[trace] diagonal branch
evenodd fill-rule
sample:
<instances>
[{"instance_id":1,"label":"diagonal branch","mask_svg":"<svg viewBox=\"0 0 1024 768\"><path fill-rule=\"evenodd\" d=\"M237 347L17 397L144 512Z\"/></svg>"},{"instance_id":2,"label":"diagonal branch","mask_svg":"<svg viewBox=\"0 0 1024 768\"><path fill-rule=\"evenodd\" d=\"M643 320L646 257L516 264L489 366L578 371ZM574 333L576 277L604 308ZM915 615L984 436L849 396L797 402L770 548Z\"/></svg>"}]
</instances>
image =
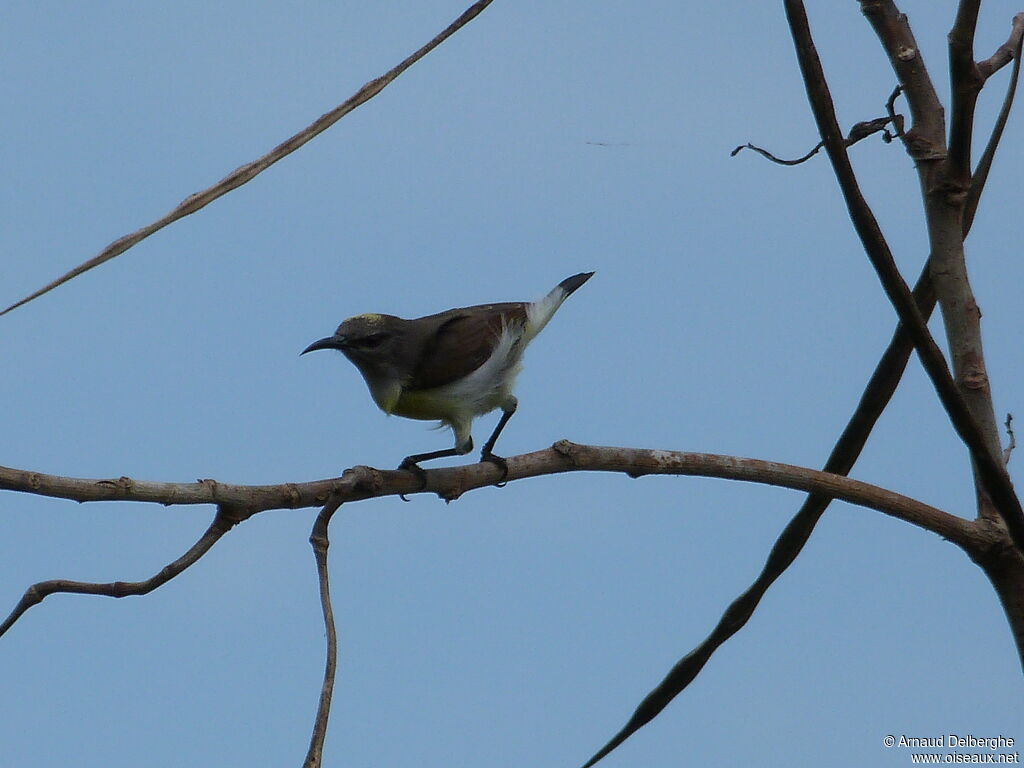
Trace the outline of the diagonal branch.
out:
<instances>
[{"instance_id":1,"label":"diagonal branch","mask_svg":"<svg viewBox=\"0 0 1024 768\"><path fill-rule=\"evenodd\" d=\"M984 434L971 413L949 371L944 359L896 266L891 252L872 212L861 192L846 150L836 117L831 96L810 31L803 3L799 0L785 0L785 7L808 97L855 229L886 293L911 337L921 360L957 433L970 450L981 479L1009 530L1016 546L1024 552L1024 512L1001 461L989 450ZM915 124L908 135L919 129L915 115ZM910 90L903 84L909 100ZM927 76L917 72L917 79Z\"/></svg>"},{"instance_id":2,"label":"diagonal branch","mask_svg":"<svg viewBox=\"0 0 1024 768\"><path fill-rule=\"evenodd\" d=\"M656 716L695 679L715 651L746 624L769 588L793 563L809 539L817 523L831 502L829 497L811 493L777 539L761 572L751 586L732 602L708 637L673 666L663 680L648 694L627 723L583 768L591 767ZM899 325L868 383L854 412L836 443L823 470L844 476L852 469L878 419L890 401L903 374L914 346L903 326ZM914 297L926 317L933 311L936 301L927 264L915 287Z\"/></svg>"},{"instance_id":3,"label":"diagonal branch","mask_svg":"<svg viewBox=\"0 0 1024 768\"><path fill-rule=\"evenodd\" d=\"M962 3L951 41L952 67L961 78L951 138L952 146L948 157L941 151L943 114L929 82L923 87L921 73L927 72L905 16L899 12L892 0L861 0L863 11L877 34L906 92L913 111L915 103L923 119L929 118L928 154L916 154L917 146L908 142L908 152L915 158L923 193L931 254L932 273L949 347L956 387L973 422L974 438L965 440L972 453L972 466L975 476L979 516L992 520L1002 520L1009 528L1018 547L1022 543L1024 524L1018 500L1011 496L1012 487L998 460L1001 448L985 360L980 325L981 314L971 288L962 237L969 195L969 127L964 125L965 117L973 120L974 100L984 78L974 70L972 49L976 10L971 2ZM948 404L940 389L940 398Z\"/></svg>"},{"instance_id":4,"label":"diagonal branch","mask_svg":"<svg viewBox=\"0 0 1024 768\"><path fill-rule=\"evenodd\" d=\"M1013 18L1011 24L1011 33L1007 41L999 47L991 57L978 63L979 73L986 79L1014 59L1019 59L1022 34L1024 34L1024 13L1018 13Z\"/></svg>"},{"instance_id":5,"label":"diagonal branch","mask_svg":"<svg viewBox=\"0 0 1024 768\"><path fill-rule=\"evenodd\" d=\"M1022 49L1024 42L1024 12L1015 16L1013 22L1013 30L1007 43L1003 44L992 57L980 66L983 73L988 77L1012 59L1014 63L1006 94L989 140L975 170L967 195L963 217L963 225L965 233L970 229L997 149L1005 128L1012 107L1019 78ZM1007 51L1005 59L1002 54L1003 50Z\"/></svg>"},{"instance_id":6,"label":"diagonal branch","mask_svg":"<svg viewBox=\"0 0 1024 768\"><path fill-rule=\"evenodd\" d=\"M226 505L220 505L214 519L206 531L187 552L148 579L137 582L119 582L101 583L83 582L60 579L40 582L30 586L10 614L0 625L0 638L30 608L40 603L50 595L58 593L88 594L121 598L126 596L147 594L171 580L195 563L212 548L217 541L235 525L250 516L247 512L234 509Z\"/></svg>"},{"instance_id":7,"label":"diagonal branch","mask_svg":"<svg viewBox=\"0 0 1024 768\"><path fill-rule=\"evenodd\" d=\"M200 210L218 198L251 180L275 163L299 148L379 93L405 71L474 18L490 4L492 0L479 0L430 41L383 75L366 83L348 99L261 157L237 169L212 186L190 196L162 218L114 241L98 254L35 292L0 311L1 316L39 297L79 275L114 258L171 223Z\"/></svg>"}]
</instances>

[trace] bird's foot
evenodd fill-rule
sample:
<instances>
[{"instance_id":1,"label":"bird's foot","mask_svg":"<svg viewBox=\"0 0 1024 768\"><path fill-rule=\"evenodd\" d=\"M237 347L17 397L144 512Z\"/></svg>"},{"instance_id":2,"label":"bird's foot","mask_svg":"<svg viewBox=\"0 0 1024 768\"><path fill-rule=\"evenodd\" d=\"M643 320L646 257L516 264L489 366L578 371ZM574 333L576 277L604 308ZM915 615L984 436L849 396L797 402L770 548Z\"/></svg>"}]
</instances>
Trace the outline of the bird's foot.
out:
<instances>
[{"instance_id":1,"label":"bird's foot","mask_svg":"<svg viewBox=\"0 0 1024 768\"><path fill-rule=\"evenodd\" d=\"M501 476L495 484L495 487L502 488L507 484L508 468L507 460L500 456L495 455L490 450L486 450L481 453L480 462L489 462L495 464L501 471Z\"/></svg>"},{"instance_id":2,"label":"bird's foot","mask_svg":"<svg viewBox=\"0 0 1024 768\"><path fill-rule=\"evenodd\" d=\"M412 473L420 482L417 492L425 489L427 484L426 471L408 456L401 463L397 469L402 470ZM410 500L403 494L398 494L403 501L407 502Z\"/></svg>"}]
</instances>

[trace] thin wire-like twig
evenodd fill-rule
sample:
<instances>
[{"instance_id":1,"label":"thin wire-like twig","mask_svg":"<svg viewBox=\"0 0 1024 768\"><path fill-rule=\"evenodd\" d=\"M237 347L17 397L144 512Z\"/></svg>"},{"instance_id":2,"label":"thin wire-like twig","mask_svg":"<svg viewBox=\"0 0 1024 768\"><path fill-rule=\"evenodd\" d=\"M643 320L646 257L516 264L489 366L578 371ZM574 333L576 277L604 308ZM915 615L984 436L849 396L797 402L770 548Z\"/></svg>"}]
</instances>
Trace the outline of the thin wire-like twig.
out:
<instances>
[{"instance_id":1,"label":"thin wire-like twig","mask_svg":"<svg viewBox=\"0 0 1024 768\"><path fill-rule=\"evenodd\" d=\"M313 549L318 576L320 598L326 633L326 653L324 678L309 748L304 763L304 768L318 768L322 763L322 755L329 717L337 666L337 637L329 585L328 557L329 539L328 530L330 519L343 502L341 496L334 496L323 508L316 518L309 540Z\"/></svg>"},{"instance_id":2,"label":"thin wire-like twig","mask_svg":"<svg viewBox=\"0 0 1024 768\"><path fill-rule=\"evenodd\" d=\"M886 129L886 125L893 124L896 137L902 134L902 117L892 114L890 109L890 116L859 122L853 126L845 140L846 146L849 147L879 131L883 131L883 140L887 143L891 141L894 135L889 133ZM803 156L795 159L784 159L776 156L767 150L749 143L736 147L729 156L735 156L744 149L750 149L760 154L770 161L780 165L791 166L802 164L814 156L824 147L824 140L820 142Z\"/></svg>"},{"instance_id":3,"label":"thin wire-like twig","mask_svg":"<svg viewBox=\"0 0 1024 768\"><path fill-rule=\"evenodd\" d=\"M786 159L780 158L765 149L752 144L748 143L736 147L730 154L731 158L735 156L744 149L749 149L755 151L774 163L787 166L793 166L801 164L805 162L817 154L824 145L821 141L804 155L795 159Z\"/></svg>"},{"instance_id":4,"label":"thin wire-like twig","mask_svg":"<svg viewBox=\"0 0 1024 768\"><path fill-rule=\"evenodd\" d=\"M379 93L406 70L483 11L493 0L478 0L445 29L430 41L383 75L366 83L348 99L261 157L237 169L220 181L206 189L190 196L162 218L114 241L98 254L33 293L0 311L1 316L43 295L79 275L123 253L146 238L175 221L198 211L228 192L248 182L275 163L299 148Z\"/></svg>"},{"instance_id":5,"label":"thin wire-like twig","mask_svg":"<svg viewBox=\"0 0 1024 768\"><path fill-rule=\"evenodd\" d=\"M1008 444L1004 450L1003 457L1004 464L1008 464L1010 460L1012 453L1016 447L1015 434L1012 425L1013 417L1011 413L1008 412L1004 423L1008 438Z\"/></svg>"},{"instance_id":6,"label":"thin wire-like twig","mask_svg":"<svg viewBox=\"0 0 1024 768\"><path fill-rule=\"evenodd\" d=\"M95 583L58 579L39 582L29 587L17 605L0 625L0 638L30 608L42 602L47 596L58 593L69 593L105 596L119 598L134 595L148 594L177 576L204 556L221 537L235 525L248 516L248 511L240 511L221 505L208 528L189 550L148 579L136 582L123 582Z\"/></svg>"}]
</instances>

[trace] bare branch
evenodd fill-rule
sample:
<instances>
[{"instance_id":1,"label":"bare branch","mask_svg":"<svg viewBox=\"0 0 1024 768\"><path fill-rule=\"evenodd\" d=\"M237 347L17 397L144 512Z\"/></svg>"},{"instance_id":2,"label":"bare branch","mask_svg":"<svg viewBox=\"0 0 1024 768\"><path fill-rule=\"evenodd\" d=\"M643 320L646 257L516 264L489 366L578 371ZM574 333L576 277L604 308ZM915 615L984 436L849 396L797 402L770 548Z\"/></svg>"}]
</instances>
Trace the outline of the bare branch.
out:
<instances>
[{"instance_id":1,"label":"bare branch","mask_svg":"<svg viewBox=\"0 0 1024 768\"><path fill-rule=\"evenodd\" d=\"M831 500L812 493L777 539L760 574L751 586L731 603L709 636L675 665L669 674L645 699L646 708L653 717L692 682L715 651L746 624L766 592L774 582L796 559ZM890 400L903 373L913 348L913 341L901 323L874 372L855 411L835 446L824 468L828 472L846 475L852 468L877 420ZM981 189L1012 104L1020 60L1018 50L1011 83L993 135L980 163L975 178L973 202L970 197L962 226L963 238L969 234ZM936 305L936 297L927 262L912 292L921 313L926 321ZM903 135L902 116L895 113L895 101L902 92L902 86L897 85L886 104L890 121L896 128L896 136ZM1015 444L1011 423L1013 417L1008 414L1006 424L1010 443L1003 456L1005 465ZM1015 17L1015 34L1009 42L1020 46L1020 30L1024 29L1024 13ZM629 735L630 731L609 743L612 749ZM607 748L594 757L599 759L611 750ZM1000 49L1014 50L1008 44Z\"/></svg>"},{"instance_id":2,"label":"bare branch","mask_svg":"<svg viewBox=\"0 0 1024 768\"><path fill-rule=\"evenodd\" d=\"M881 39L907 99L911 114L912 126L903 136L908 153L916 160L937 160L946 158L945 141L942 106L923 61L921 53L905 16L899 12L890 0L861 0L861 10Z\"/></svg>"},{"instance_id":3,"label":"bare branch","mask_svg":"<svg viewBox=\"0 0 1024 768\"><path fill-rule=\"evenodd\" d=\"M767 150L754 145L748 142L748 143L736 147L729 155L733 157L744 149L749 149L759 153L767 159L777 164L789 166L793 166L801 164L805 162L815 155L824 146L823 142L820 142L804 155L798 158L789 160L780 158L776 156Z\"/></svg>"},{"instance_id":4,"label":"bare branch","mask_svg":"<svg viewBox=\"0 0 1024 768\"><path fill-rule=\"evenodd\" d=\"M965 236L972 224L984 189L993 160L1011 111L1019 78L1022 49L1024 42L1024 13L1014 16L1013 31L1010 38L989 61L996 59L1000 51L1007 49L1011 52L1007 55L1013 58L1014 64L1004 100L999 114L994 125L992 133L973 175L967 195L963 216L963 224ZM994 72L1005 63L1004 61L990 71Z\"/></svg>"},{"instance_id":5,"label":"bare branch","mask_svg":"<svg viewBox=\"0 0 1024 768\"><path fill-rule=\"evenodd\" d=\"M851 129L845 141L848 147L879 131L883 131L883 140L887 143L891 141L893 137L901 135L902 117L891 114L887 117L883 117L857 123ZM744 149L750 149L757 152L769 160L780 165L793 166L801 164L811 158L825 145L822 140L805 155L796 159L788 160L779 158L768 151L750 143L736 147L729 156L735 156ZM884 128L891 123L895 126L895 134L891 134Z\"/></svg>"},{"instance_id":6,"label":"bare branch","mask_svg":"<svg viewBox=\"0 0 1024 768\"><path fill-rule=\"evenodd\" d=\"M1019 54L1022 36L1024 36L1024 13L1018 13L1012 18L1011 33L1007 41L999 47L992 56L978 64L979 73L986 79L1014 59L1019 60Z\"/></svg>"},{"instance_id":7,"label":"bare branch","mask_svg":"<svg viewBox=\"0 0 1024 768\"><path fill-rule=\"evenodd\" d=\"M30 608L42 602L47 596L58 593L71 593L106 596L120 598L132 595L145 595L163 585L197 562L232 527L249 516L247 512L221 505L208 529L187 552L148 579L137 582L92 583L59 579L40 582L29 587L19 602L9 615L0 625L0 638Z\"/></svg>"},{"instance_id":8,"label":"bare branch","mask_svg":"<svg viewBox=\"0 0 1024 768\"><path fill-rule=\"evenodd\" d=\"M406 70L474 18L490 4L492 0L478 0L452 23L430 41L383 75L366 83L351 97L261 157L237 169L211 187L190 196L162 218L114 241L98 254L35 292L0 311L1 316L39 297L79 275L119 255L166 226L201 209L223 195L251 180L275 163L299 148L379 93Z\"/></svg>"},{"instance_id":9,"label":"bare branch","mask_svg":"<svg viewBox=\"0 0 1024 768\"><path fill-rule=\"evenodd\" d=\"M903 116L895 112L895 101L902 93L902 86L897 84L887 100L886 104L887 114L894 128L894 135L890 138L886 133L885 141L890 141L894 138L902 138L905 133Z\"/></svg>"},{"instance_id":10,"label":"bare branch","mask_svg":"<svg viewBox=\"0 0 1024 768\"><path fill-rule=\"evenodd\" d=\"M981 0L961 0L954 25L948 37L952 106L947 174L950 181L966 186L970 178L971 158L971 145L976 103L984 80L974 60L974 43L977 19Z\"/></svg>"},{"instance_id":11,"label":"bare branch","mask_svg":"<svg viewBox=\"0 0 1024 768\"><path fill-rule=\"evenodd\" d=\"M489 486L502 479L502 470L489 461L474 464L425 470L426 486L422 486L418 477L404 470L381 470L359 465L345 471L341 478L267 486L230 485L206 479L197 483L168 483L137 481L122 477L116 481L69 478L0 467L0 488L77 501L123 500L156 502L168 505L215 503L245 509L248 516L269 509L320 507L332 497L344 502L401 494L433 493L450 502L470 490ZM811 492L874 509L931 531L968 547L972 530L968 521L893 492L846 477L781 463L724 455L621 447L587 446L560 440L548 449L508 458L507 481L574 471L599 471L620 472L635 477L652 474L712 477L753 482Z\"/></svg>"},{"instance_id":12,"label":"bare branch","mask_svg":"<svg viewBox=\"0 0 1024 768\"><path fill-rule=\"evenodd\" d=\"M870 207L861 192L840 132L831 96L811 35L803 3L799 0L785 0L785 6L809 100L854 226L889 298L912 338L919 356L957 433L971 451L981 481L995 503L1018 548L1024 551L1024 511L1002 463L989 448L985 434L966 403L907 286L897 268L891 252ZM925 83L931 88L927 73L921 63L908 74L915 84L913 89L900 77L908 98ZM923 124L932 130L937 119L916 108L914 127L908 132L906 141ZM903 16L896 14L895 27L901 37L914 40ZM921 58L916 46L903 56L902 69ZM888 2L867 2L861 1L867 15L869 7L895 8ZM891 22L888 13L872 18L872 23ZM918 146L926 137L919 137L914 140ZM890 58L902 59L898 52ZM916 107L910 99L912 113Z\"/></svg>"},{"instance_id":13,"label":"bare branch","mask_svg":"<svg viewBox=\"0 0 1024 768\"><path fill-rule=\"evenodd\" d=\"M342 502L340 498L332 498L323 508L317 517L309 539L313 549L317 569L322 610L324 619L327 643L324 679L310 745L304 763L304 768L318 768L322 763L322 753L328 724L337 664L337 637L329 587L329 575L327 558L329 545L328 527L331 518L340 506Z\"/></svg>"}]
</instances>

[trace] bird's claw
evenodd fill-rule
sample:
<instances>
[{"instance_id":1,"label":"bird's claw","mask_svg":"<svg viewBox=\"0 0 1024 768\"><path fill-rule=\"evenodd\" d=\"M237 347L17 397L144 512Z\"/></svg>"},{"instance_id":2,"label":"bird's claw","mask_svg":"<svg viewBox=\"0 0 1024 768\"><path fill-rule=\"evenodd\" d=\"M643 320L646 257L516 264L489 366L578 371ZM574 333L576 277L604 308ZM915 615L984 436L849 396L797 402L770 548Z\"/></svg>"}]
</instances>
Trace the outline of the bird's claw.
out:
<instances>
[{"instance_id":1,"label":"bird's claw","mask_svg":"<svg viewBox=\"0 0 1024 768\"><path fill-rule=\"evenodd\" d=\"M425 490L427 483L426 471L414 461L406 457L402 462L397 469L409 472L419 479L421 485L415 490L420 491ZM407 502L410 500L403 494L398 494L403 501Z\"/></svg>"},{"instance_id":2,"label":"bird's claw","mask_svg":"<svg viewBox=\"0 0 1024 768\"><path fill-rule=\"evenodd\" d=\"M509 471L507 461L505 458L496 455L489 451L485 451L481 453L481 462L488 462L494 464L500 469L502 474L498 481L494 483L495 487L502 488L507 484L506 479Z\"/></svg>"}]
</instances>

